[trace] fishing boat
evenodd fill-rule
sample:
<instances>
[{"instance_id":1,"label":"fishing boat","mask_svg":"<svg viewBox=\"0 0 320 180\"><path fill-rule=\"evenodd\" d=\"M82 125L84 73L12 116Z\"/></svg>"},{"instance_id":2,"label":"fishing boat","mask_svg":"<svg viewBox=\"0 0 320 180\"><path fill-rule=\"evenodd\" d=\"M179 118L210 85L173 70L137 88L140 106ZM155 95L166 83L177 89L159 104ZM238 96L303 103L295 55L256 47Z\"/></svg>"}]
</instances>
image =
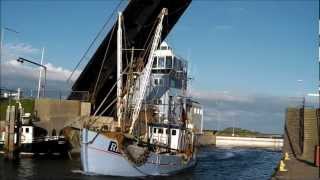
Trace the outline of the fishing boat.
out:
<instances>
[{"instance_id":1,"label":"fishing boat","mask_svg":"<svg viewBox=\"0 0 320 180\"><path fill-rule=\"evenodd\" d=\"M32 115L31 117L31 113L23 113L22 107L19 109L20 113L23 114L20 118L21 123L19 129L16 125L15 127L14 140L14 144L18 145L17 144L18 138L17 134L19 134L19 151L24 154L35 155L43 154L48 156L49 154L54 155L66 156L69 150L70 150L70 146L65 137L61 133L57 135L54 129L53 133L49 136L47 130L36 125L36 121ZM5 129L3 128L0 132L0 150L3 150L5 145L6 137Z\"/></svg>"},{"instance_id":2,"label":"fishing boat","mask_svg":"<svg viewBox=\"0 0 320 180\"><path fill-rule=\"evenodd\" d=\"M187 92L188 84L187 61L175 54L172 48L165 42L161 42L161 36L163 19L167 14L167 9L163 8L157 19L157 25L150 44L147 49L134 49L134 47L128 48L122 46L123 38L122 33L123 21L121 11L118 16L117 39L117 80L113 87L116 88L116 96L114 100L106 105L104 103L110 93L109 92L91 117L85 121L81 130L81 160L83 171L88 174L134 177L153 176L165 176L175 174L195 166L197 161L197 136L202 133L202 123L203 111L201 105L188 96ZM148 57L146 62L133 58L136 51L144 51ZM115 116L103 117L103 113L116 103L116 108ZM128 62L126 68L122 67L124 53L128 53L128 50L131 55L130 62Z\"/></svg>"}]
</instances>

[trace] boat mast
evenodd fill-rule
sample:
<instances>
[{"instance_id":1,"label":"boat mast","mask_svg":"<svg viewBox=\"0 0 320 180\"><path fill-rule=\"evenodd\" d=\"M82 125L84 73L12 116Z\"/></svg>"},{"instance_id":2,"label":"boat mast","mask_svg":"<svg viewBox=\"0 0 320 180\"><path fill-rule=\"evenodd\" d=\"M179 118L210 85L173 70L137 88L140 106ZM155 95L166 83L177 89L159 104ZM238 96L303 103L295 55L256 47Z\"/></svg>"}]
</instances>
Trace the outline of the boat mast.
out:
<instances>
[{"instance_id":1,"label":"boat mast","mask_svg":"<svg viewBox=\"0 0 320 180\"><path fill-rule=\"evenodd\" d=\"M145 94L149 80L151 72L154 57L154 53L157 48L159 43L161 39L161 34L163 26L162 25L163 20L165 15L167 15L167 9L165 8L163 8L159 16L159 22L155 31L155 34L153 39L151 48L149 54L148 60L145 68L143 71L141 84L142 84L138 93L137 102L134 109L132 117L132 122L129 131L130 134L132 134L135 123L137 120L139 116L140 111L143 99L144 99Z\"/></svg>"},{"instance_id":2,"label":"boat mast","mask_svg":"<svg viewBox=\"0 0 320 180\"><path fill-rule=\"evenodd\" d=\"M121 127L121 105L121 101L122 83L122 75L121 77L122 69L122 30L121 26L122 18L122 12L119 12L118 15L118 22L117 39L117 116L118 126Z\"/></svg>"}]
</instances>

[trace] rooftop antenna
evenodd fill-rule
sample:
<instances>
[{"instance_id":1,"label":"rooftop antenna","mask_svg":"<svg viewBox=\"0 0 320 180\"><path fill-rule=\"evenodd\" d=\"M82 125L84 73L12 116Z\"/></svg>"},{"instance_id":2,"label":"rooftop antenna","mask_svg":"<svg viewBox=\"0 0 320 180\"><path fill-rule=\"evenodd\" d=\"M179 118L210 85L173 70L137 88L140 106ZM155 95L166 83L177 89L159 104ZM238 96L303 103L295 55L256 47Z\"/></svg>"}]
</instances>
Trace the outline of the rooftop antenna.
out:
<instances>
[{"instance_id":1,"label":"rooftop antenna","mask_svg":"<svg viewBox=\"0 0 320 180\"><path fill-rule=\"evenodd\" d=\"M187 56L187 61L189 62L188 65L187 80L187 84L189 81L188 87L189 87L188 89L187 96L191 96L192 90L192 82L193 78L192 65L191 53L191 49L189 48L188 47Z\"/></svg>"}]
</instances>

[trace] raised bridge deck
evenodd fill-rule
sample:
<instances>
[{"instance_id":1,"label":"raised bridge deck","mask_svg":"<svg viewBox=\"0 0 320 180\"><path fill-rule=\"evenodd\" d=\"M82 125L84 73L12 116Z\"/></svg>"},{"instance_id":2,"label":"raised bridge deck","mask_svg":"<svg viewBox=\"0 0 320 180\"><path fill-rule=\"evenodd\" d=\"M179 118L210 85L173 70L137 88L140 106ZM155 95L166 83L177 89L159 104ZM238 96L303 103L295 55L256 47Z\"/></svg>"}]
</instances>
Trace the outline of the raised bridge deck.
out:
<instances>
[{"instance_id":1,"label":"raised bridge deck","mask_svg":"<svg viewBox=\"0 0 320 180\"><path fill-rule=\"evenodd\" d=\"M150 35L154 34L155 29L154 25L157 21L159 14L163 8L167 8L168 14L165 18L163 26L161 41L165 39L180 17L184 12L191 2L191 0L134 0L129 2L129 3L123 12L124 25L123 29L125 34L126 46L125 48L146 49L151 40ZM111 89L116 82L116 69L117 71L116 62L116 53L117 43L116 34L111 30L115 27L114 32L116 32L117 28L117 21L107 34L104 39L91 58L79 77L73 85L72 89L74 92L85 91L89 93L88 99L92 103L92 107L98 107L101 102ZM143 51L139 51L134 54L134 59L142 59L145 63L148 56L144 56ZM111 103L116 95L116 88L114 88L108 97L105 104ZM115 106L103 114L109 116L114 112ZM78 99L77 94L71 93L68 99ZM127 61L123 57L123 68L125 69L127 65ZM126 54L122 57L131 56L131 54ZM98 78L100 70L102 70L99 78ZM105 63L103 63L104 55L105 57ZM106 54L107 48L108 46L108 51Z\"/></svg>"}]
</instances>

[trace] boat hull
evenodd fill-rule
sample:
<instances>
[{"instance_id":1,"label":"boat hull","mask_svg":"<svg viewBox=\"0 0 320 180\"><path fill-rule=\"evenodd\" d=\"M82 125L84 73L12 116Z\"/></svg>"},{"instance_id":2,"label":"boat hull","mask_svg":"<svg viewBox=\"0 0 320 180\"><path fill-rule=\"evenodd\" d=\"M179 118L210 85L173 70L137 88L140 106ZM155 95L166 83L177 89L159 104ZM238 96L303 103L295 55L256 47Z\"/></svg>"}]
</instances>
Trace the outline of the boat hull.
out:
<instances>
[{"instance_id":1,"label":"boat hull","mask_svg":"<svg viewBox=\"0 0 320 180\"><path fill-rule=\"evenodd\" d=\"M189 168L193 167L196 163L196 159L195 157L187 161L184 160L182 156L177 155L159 154L151 152L150 153L145 163L139 166L129 161L122 153L117 151L117 143L118 143L115 139L111 139L101 134L97 135L97 132L91 131L87 129L83 129L81 134L82 138L81 153L81 161L84 172L90 174L108 175L115 176L137 177L148 176L165 176L177 173Z\"/></svg>"}]
</instances>

